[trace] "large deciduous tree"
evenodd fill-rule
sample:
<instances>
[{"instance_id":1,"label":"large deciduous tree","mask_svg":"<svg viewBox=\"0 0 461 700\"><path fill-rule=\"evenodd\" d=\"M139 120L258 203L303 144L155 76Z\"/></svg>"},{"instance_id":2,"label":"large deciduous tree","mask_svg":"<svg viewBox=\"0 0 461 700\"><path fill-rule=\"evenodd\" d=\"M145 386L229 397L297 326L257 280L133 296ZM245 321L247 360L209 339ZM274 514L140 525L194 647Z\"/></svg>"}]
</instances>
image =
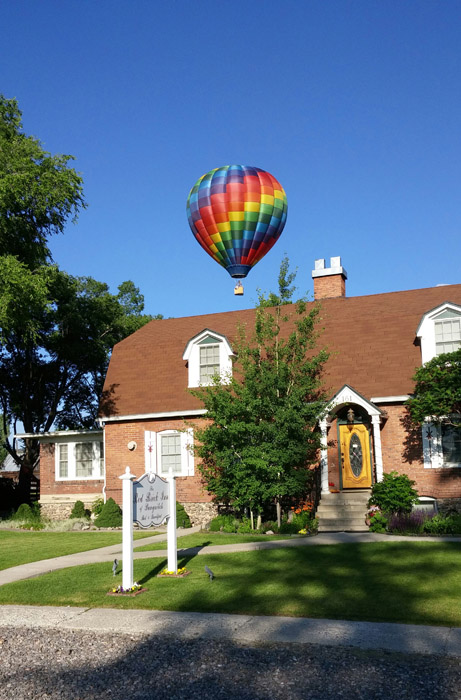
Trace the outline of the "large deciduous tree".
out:
<instances>
[{"instance_id":1,"label":"large deciduous tree","mask_svg":"<svg viewBox=\"0 0 461 700\"><path fill-rule=\"evenodd\" d=\"M277 508L277 517L280 522L280 504L304 496L310 487L312 476L309 466L317 463L321 436L314 428L326 405L321 385L321 372L328 355L325 350L314 351L317 338L316 324L319 306L308 309L304 300L291 305L295 273L288 273L288 260L284 259L280 270L278 294L260 295L253 329L241 328L234 342L235 359L232 376L224 383L216 376L213 384L192 391L203 401L210 423L195 432L198 443L196 453L200 460L199 468L207 488L217 501L229 502L237 509L247 508L259 514L273 503Z\"/></svg>"},{"instance_id":2,"label":"large deciduous tree","mask_svg":"<svg viewBox=\"0 0 461 700\"><path fill-rule=\"evenodd\" d=\"M417 423L422 423L429 418L433 422L444 423L461 429L461 348L456 351L438 355L416 370L414 377L415 385L413 395L407 403L412 420Z\"/></svg>"},{"instance_id":3,"label":"large deciduous tree","mask_svg":"<svg viewBox=\"0 0 461 700\"><path fill-rule=\"evenodd\" d=\"M81 176L69 165L72 157L60 155L54 156L44 151L38 140L24 134L17 102L0 96L0 411L2 415L4 446L20 467L19 494L21 501L28 501L30 480L38 458L38 441L30 436L19 447L14 437L8 437L8 426L12 425L14 434L20 425L26 433L35 434L57 428L92 428L96 419L97 405L112 346L152 318L143 314L144 299L131 280L120 284L117 294L111 294L107 285L88 277L74 278L53 264L48 240L51 235L62 232L67 221L75 217L84 204ZM110 395L102 398L110 402Z\"/></svg>"}]
</instances>

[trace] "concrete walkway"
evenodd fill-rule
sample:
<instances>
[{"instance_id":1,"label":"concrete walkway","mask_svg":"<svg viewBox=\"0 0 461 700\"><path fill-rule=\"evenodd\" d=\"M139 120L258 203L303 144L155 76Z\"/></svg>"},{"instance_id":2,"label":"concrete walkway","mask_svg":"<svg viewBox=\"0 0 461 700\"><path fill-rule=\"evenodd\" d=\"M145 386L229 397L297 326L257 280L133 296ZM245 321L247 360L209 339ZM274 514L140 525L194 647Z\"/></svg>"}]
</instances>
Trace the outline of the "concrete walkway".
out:
<instances>
[{"instance_id":1,"label":"concrete walkway","mask_svg":"<svg viewBox=\"0 0 461 700\"><path fill-rule=\"evenodd\" d=\"M0 607L0 626L8 627L87 630L96 633L114 633L135 636L162 636L186 639L225 639L248 644L275 642L355 647L362 649L441 655L461 658L461 628L434 627L430 626L282 617L169 612L159 611L73 608L5 605ZM314 537L230 545L222 545L178 550L178 556L222 552L246 551L279 547L330 545L342 543L408 541L408 537L393 537L371 533L344 533L324 533ZM121 544L23 565L0 572L0 585L71 566L108 561L121 557ZM135 558L167 557L166 549L135 553ZM429 538L412 537L411 541L460 542L461 537ZM136 542L138 546L166 540L166 535L159 535ZM199 529L186 530L188 534ZM186 531L182 530L177 533L182 536Z\"/></svg>"}]
</instances>

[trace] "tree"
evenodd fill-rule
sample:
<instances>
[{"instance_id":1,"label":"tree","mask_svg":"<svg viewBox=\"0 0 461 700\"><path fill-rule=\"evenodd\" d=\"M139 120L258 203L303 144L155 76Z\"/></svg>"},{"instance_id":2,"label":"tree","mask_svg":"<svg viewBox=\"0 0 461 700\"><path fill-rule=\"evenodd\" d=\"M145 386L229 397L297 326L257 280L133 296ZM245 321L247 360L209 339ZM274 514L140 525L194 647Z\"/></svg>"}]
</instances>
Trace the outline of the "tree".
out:
<instances>
[{"instance_id":1,"label":"tree","mask_svg":"<svg viewBox=\"0 0 461 700\"><path fill-rule=\"evenodd\" d=\"M294 289L290 287L296 273L288 273L288 260L284 259L280 270L278 294L271 293L266 297L260 293L255 315L255 324L250 336L245 328L240 328L234 347L236 354L233 375L222 384L216 376L211 386L202 387L191 392L202 400L210 422L203 428L196 430L197 443L196 452L201 461L199 468L208 491L219 501L227 501L240 510L246 507L259 514L272 503L277 505L277 517L280 522L280 506L283 501L305 495L312 477L309 466L317 462L321 436L314 428L325 407L325 397L321 388L321 372L328 355L326 351L313 352L317 337L316 324L319 306L308 309L303 299L289 306Z\"/></svg>"},{"instance_id":2,"label":"tree","mask_svg":"<svg viewBox=\"0 0 461 700\"><path fill-rule=\"evenodd\" d=\"M79 209L86 206L83 197L83 182L81 177L69 164L74 158L68 155L52 155L44 150L40 142L33 137L24 134L22 126L22 115L16 100L0 96L0 250L2 255L13 255L32 269L52 259L47 240L51 235L62 232L68 219L75 220Z\"/></svg>"},{"instance_id":3,"label":"tree","mask_svg":"<svg viewBox=\"0 0 461 700\"><path fill-rule=\"evenodd\" d=\"M461 429L461 348L454 352L440 354L416 370L414 377L415 385L413 396L407 401L412 421L421 424L428 418L433 422L449 425Z\"/></svg>"},{"instance_id":4,"label":"tree","mask_svg":"<svg viewBox=\"0 0 461 700\"><path fill-rule=\"evenodd\" d=\"M16 260L15 275L1 276L2 264L6 261L0 257L0 316L2 339L0 346L0 409L3 413L4 431L11 422L15 433L20 423L28 434L46 432L54 428L91 428L96 424L99 397L101 392L112 346L149 321L151 316L141 314L144 305L139 290L130 282L122 284L117 295L110 294L107 284L88 278L75 278L51 265L43 265L37 268L32 275L25 265ZM35 438L27 438L24 442L24 451L18 449L16 440L6 438L5 447L20 466L20 486L21 498L27 499L30 478L38 458L39 445ZM128 285L136 305L130 308L123 303L124 291ZM12 258L7 260L7 269L11 270Z\"/></svg>"},{"instance_id":5,"label":"tree","mask_svg":"<svg viewBox=\"0 0 461 700\"><path fill-rule=\"evenodd\" d=\"M53 264L48 240L50 236L62 232L68 219L75 221L78 211L84 206L82 177L69 166L72 156L48 154L38 140L23 133L20 112L16 101L0 96L0 408L5 447L20 467L19 484L20 500L28 501L31 475L38 459L39 449L38 441L32 437L24 440L24 450L19 450L15 439L7 437L10 424L15 434L20 423L26 433L35 434L57 428L87 428L95 425L98 401L112 346L150 320L151 316L143 315L144 299L132 281L123 282L115 295L110 293L108 286L89 277L72 277Z\"/></svg>"}]
</instances>

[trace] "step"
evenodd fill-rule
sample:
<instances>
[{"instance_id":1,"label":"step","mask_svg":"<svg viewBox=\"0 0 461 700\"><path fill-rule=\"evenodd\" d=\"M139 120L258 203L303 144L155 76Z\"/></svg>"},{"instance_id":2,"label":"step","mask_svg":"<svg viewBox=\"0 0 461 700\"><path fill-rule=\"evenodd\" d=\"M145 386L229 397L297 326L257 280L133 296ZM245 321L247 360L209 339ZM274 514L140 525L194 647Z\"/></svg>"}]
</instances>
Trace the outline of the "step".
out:
<instances>
[{"instance_id":1,"label":"step","mask_svg":"<svg viewBox=\"0 0 461 700\"><path fill-rule=\"evenodd\" d=\"M317 509L317 513L322 512L330 512L336 510L347 512L367 512L368 508L366 504L359 504L355 503L351 504L347 503L325 503L327 504L321 502Z\"/></svg>"},{"instance_id":2,"label":"step","mask_svg":"<svg viewBox=\"0 0 461 700\"><path fill-rule=\"evenodd\" d=\"M319 522L318 533L327 532L368 532L369 530L365 523L359 524L351 524L347 522L345 523L341 521L336 521L333 523L327 525Z\"/></svg>"},{"instance_id":3,"label":"step","mask_svg":"<svg viewBox=\"0 0 461 700\"><path fill-rule=\"evenodd\" d=\"M343 492L336 494L330 493L321 495L320 503L350 503L367 504L370 497L370 493L368 492L354 493Z\"/></svg>"}]
</instances>

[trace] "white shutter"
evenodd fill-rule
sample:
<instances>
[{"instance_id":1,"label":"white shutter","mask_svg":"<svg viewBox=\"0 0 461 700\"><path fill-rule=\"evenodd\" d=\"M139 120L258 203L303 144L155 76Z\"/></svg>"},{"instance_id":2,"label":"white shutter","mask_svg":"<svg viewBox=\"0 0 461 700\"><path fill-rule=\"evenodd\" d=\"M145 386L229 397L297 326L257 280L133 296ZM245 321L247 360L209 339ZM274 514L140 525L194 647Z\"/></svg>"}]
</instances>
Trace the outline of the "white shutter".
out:
<instances>
[{"instance_id":1,"label":"white shutter","mask_svg":"<svg viewBox=\"0 0 461 700\"><path fill-rule=\"evenodd\" d=\"M156 447L156 433L153 431L145 431L145 473L156 473L157 452Z\"/></svg>"},{"instance_id":2,"label":"white shutter","mask_svg":"<svg viewBox=\"0 0 461 700\"><path fill-rule=\"evenodd\" d=\"M422 427L423 448L424 468L439 468L443 467L443 458L442 443L441 430L439 425L426 421Z\"/></svg>"}]
</instances>

